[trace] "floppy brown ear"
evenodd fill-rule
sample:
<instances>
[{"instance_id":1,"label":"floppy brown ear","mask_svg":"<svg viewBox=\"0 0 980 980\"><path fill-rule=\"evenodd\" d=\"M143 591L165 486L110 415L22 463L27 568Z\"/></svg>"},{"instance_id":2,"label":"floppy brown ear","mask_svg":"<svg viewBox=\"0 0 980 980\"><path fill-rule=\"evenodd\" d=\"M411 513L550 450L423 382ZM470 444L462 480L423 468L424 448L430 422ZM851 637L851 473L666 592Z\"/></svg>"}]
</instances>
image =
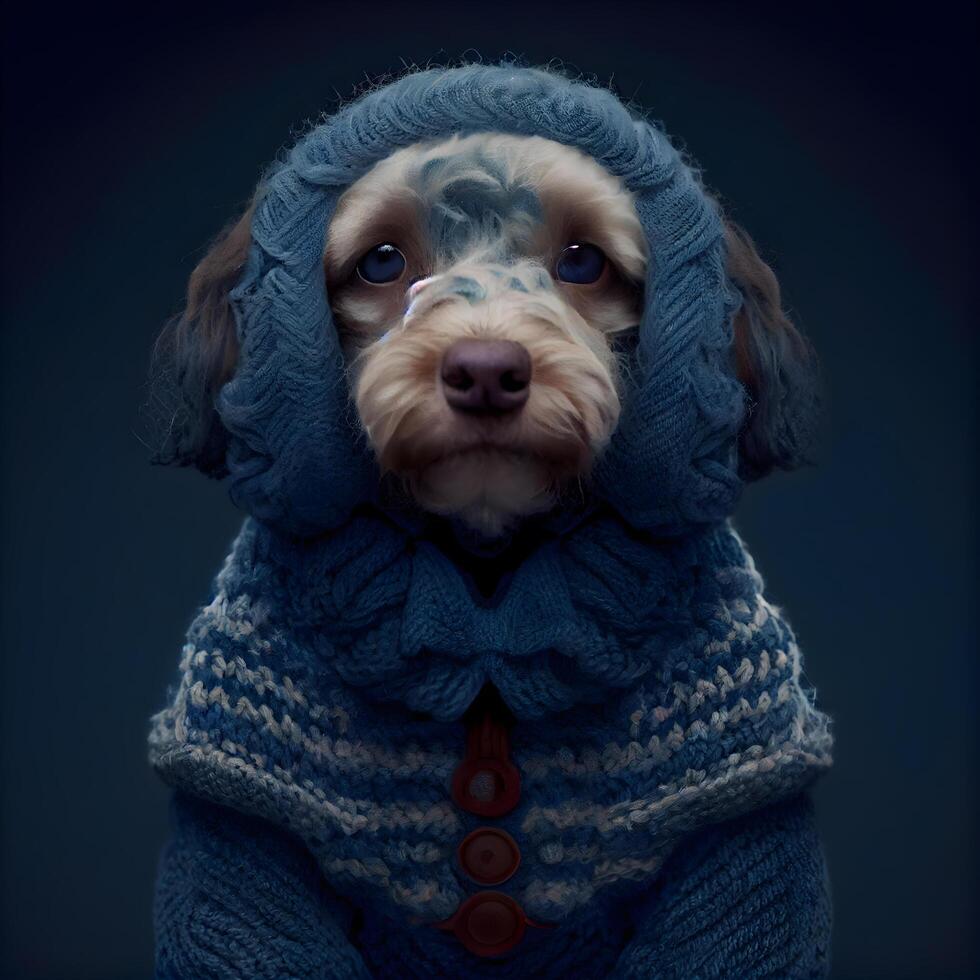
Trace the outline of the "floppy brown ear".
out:
<instances>
[{"instance_id":1,"label":"floppy brown ear","mask_svg":"<svg viewBox=\"0 0 980 980\"><path fill-rule=\"evenodd\" d=\"M750 236L734 222L725 221L726 272L741 294L742 303L734 319L733 352L736 372L748 395L748 410L739 440L741 476L746 479L758 479L776 468L791 469L809 461L819 414L819 391L817 361L811 345L792 323L782 309L780 287L773 270L762 260Z\"/></svg>"},{"instance_id":2,"label":"floppy brown ear","mask_svg":"<svg viewBox=\"0 0 980 980\"><path fill-rule=\"evenodd\" d=\"M234 317L228 294L238 282L248 254L252 216L256 205L254 200L242 217L223 230L190 275L185 311L166 325L157 342L154 353L153 387L154 413L163 416L164 432L154 456L156 463L195 466L210 476L220 477L226 474L225 458L227 435L215 408L216 395L233 374L238 359L238 343Z\"/></svg>"}]
</instances>

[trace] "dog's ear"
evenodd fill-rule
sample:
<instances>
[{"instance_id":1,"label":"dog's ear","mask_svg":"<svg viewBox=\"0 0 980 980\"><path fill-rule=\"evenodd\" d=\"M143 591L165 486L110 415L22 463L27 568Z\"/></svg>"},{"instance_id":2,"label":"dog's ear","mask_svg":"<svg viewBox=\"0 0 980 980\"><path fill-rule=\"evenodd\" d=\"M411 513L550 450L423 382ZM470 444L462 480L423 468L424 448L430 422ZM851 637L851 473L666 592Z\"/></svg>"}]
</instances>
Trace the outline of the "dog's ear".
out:
<instances>
[{"instance_id":1,"label":"dog's ear","mask_svg":"<svg viewBox=\"0 0 980 980\"><path fill-rule=\"evenodd\" d=\"M819 411L819 390L817 362L811 345L795 327L782 309L780 287L773 271L762 259L749 235L733 222L725 220L725 230L727 275L741 293L742 303L734 318L733 352L736 372L748 395L748 411L739 439L741 476L750 480L762 477L775 468L791 469L810 460Z\"/></svg>"},{"instance_id":2,"label":"dog's ear","mask_svg":"<svg viewBox=\"0 0 980 980\"><path fill-rule=\"evenodd\" d=\"M220 477L226 474L225 457L227 434L215 408L215 399L222 386L232 377L238 358L238 343L234 316L228 296L238 281L248 254L252 216L255 208L254 200L240 219L227 226L219 235L190 275L185 310L164 328L154 350L152 390L153 413L163 417L164 431L154 455L154 462L184 466L193 465L209 476Z\"/></svg>"}]
</instances>

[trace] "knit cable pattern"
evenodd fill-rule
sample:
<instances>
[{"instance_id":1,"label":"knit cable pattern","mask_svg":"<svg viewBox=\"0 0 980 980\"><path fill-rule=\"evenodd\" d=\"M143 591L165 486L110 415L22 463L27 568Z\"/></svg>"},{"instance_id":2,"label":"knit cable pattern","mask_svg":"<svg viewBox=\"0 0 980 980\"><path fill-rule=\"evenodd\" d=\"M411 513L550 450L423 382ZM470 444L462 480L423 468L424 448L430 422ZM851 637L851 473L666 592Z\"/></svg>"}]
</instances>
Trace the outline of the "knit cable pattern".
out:
<instances>
[{"instance_id":1,"label":"knit cable pattern","mask_svg":"<svg viewBox=\"0 0 980 980\"><path fill-rule=\"evenodd\" d=\"M158 924L156 980L332 980L366 980L372 975L346 937L353 913L331 894L300 842L236 811L210 805L178 793L172 806L173 836L162 856L157 880L155 918Z\"/></svg>"},{"instance_id":2,"label":"knit cable pattern","mask_svg":"<svg viewBox=\"0 0 980 980\"><path fill-rule=\"evenodd\" d=\"M252 515L296 533L311 534L341 524L358 504L375 496L379 476L349 403L342 358L322 275L322 255L328 222L342 190L396 148L424 139L483 130L544 136L589 152L636 193L636 207L651 246L645 308L619 426L595 471L592 491L638 526L670 531L726 517L740 492L734 440L744 415L744 393L728 367L732 314L738 298L725 277L720 217L663 132L631 114L611 93L543 71L502 66L469 66L410 74L361 98L310 132L267 177L252 224L253 243L242 279L232 295L242 345L238 369L219 396L218 411L231 438L228 462L232 498Z\"/></svg>"}]
</instances>

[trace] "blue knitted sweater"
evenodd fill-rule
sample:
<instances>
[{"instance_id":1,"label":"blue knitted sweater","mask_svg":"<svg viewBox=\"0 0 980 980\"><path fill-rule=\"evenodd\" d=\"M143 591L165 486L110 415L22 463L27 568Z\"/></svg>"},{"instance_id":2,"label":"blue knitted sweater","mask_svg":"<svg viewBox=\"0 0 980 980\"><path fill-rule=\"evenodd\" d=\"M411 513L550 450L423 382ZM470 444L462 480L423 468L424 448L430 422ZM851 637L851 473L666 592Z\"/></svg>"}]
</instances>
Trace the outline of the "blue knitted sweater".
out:
<instances>
[{"instance_id":1,"label":"blue knitted sweater","mask_svg":"<svg viewBox=\"0 0 980 980\"><path fill-rule=\"evenodd\" d=\"M472 66L413 74L369 93L311 131L267 176L252 223L250 258L233 295L241 349L239 364L216 406L229 438L226 461L232 497L250 514L217 580L213 598L192 623L171 701L154 719L150 758L176 790L174 836L161 865L157 898L158 974L165 977L514 976L820 976L826 971L829 916L825 874L804 789L831 762L828 725L802 678L800 652L728 520L741 485L737 444L746 398L730 367L731 316L739 297L726 277L720 219L697 179L660 130L629 111L609 93L544 72L510 66ZM522 532L520 556L489 597L474 586L464 547L446 548L433 533L433 522L388 497L352 416L321 269L324 232L340 192L393 149L429 137L487 129L540 135L585 149L632 189L651 249L650 274L619 427L597 466L587 500L534 521ZM507 831L520 847L521 865L502 888L536 925L514 951L480 959L435 924L447 920L478 887L460 871L455 850L467 833L488 823ZM478 819L452 801L451 782L466 747L465 711L490 683L511 713L510 758L521 774L520 802L499 820Z\"/></svg>"}]
</instances>

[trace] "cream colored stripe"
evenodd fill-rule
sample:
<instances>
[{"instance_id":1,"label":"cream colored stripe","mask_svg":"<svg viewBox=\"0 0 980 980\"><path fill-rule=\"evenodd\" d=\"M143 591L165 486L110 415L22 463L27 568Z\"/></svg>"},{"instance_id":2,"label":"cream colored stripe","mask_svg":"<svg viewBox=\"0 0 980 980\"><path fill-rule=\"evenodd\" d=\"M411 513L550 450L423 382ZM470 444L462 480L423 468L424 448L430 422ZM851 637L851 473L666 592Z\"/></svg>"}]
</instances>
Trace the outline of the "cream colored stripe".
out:
<instances>
[{"instance_id":1,"label":"cream colored stripe","mask_svg":"<svg viewBox=\"0 0 980 980\"><path fill-rule=\"evenodd\" d=\"M731 783L769 772L786 765L802 763L822 767L829 765L829 758L806 751L788 741L768 753L763 746L756 746L740 754L732 754L721 764L709 770L689 770L685 780L659 786L657 798L632 800L610 806L577 800L550 807L532 806L524 817L521 828L526 834L559 831L580 827L593 829L603 834L632 828L634 824L642 824L682 803L721 792Z\"/></svg>"},{"instance_id":2,"label":"cream colored stripe","mask_svg":"<svg viewBox=\"0 0 980 980\"><path fill-rule=\"evenodd\" d=\"M154 761L163 774L188 770L193 785L216 802L227 804L229 793L221 785L238 783L231 798L248 800L250 812L275 822L285 810L291 814L291 825L310 845L314 853L324 845L311 839L324 835L324 822L346 834L409 826L428 827L436 814L445 824L443 832L447 840L452 841L462 832L457 816L449 805L434 807L422 815L410 802L381 808L369 802L338 799L331 801L308 784L284 783L274 775L240 758L231 756L212 746L183 746L162 753ZM456 892L445 888L435 879L414 879L411 888L396 881L389 883L389 892L397 903L427 914L432 913L432 903L437 903L444 914L449 915L461 897ZM366 875L378 873L384 863L371 861L362 868Z\"/></svg>"},{"instance_id":3,"label":"cream colored stripe","mask_svg":"<svg viewBox=\"0 0 980 980\"><path fill-rule=\"evenodd\" d=\"M403 751L396 751L381 745L324 736L313 726L308 733L286 713L279 719L266 703L255 707L248 698L241 695L233 705L226 691L219 686L208 689L198 680L188 690L187 697L193 705L203 710L216 704L233 716L243 718L284 745L291 745L318 764L326 764L344 772L368 775L378 772L390 773L394 778L406 778L423 772L439 781L447 781L461 756L442 751L425 751L410 741Z\"/></svg>"},{"instance_id":4,"label":"cream colored stripe","mask_svg":"<svg viewBox=\"0 0 980 980\"><path fill-rule=\"evenodd\" d=\"M296 781L275 766L272 771L251 759L227 752L210 744L188 745L167 750L156 756L153 763L164 772L173 759L183 757L195 762L208 761L235 771L274 782L265 785L298 790L307 801L315 801L316 811L320 818L328 817L339 829L348 834L363 832L372 833L383 830L412 829L420 833L434 831L445 837L460 831L461 825L457 810L449 799L430 804L422 804L407 799L381 805L371 800L350 798L326 792L308 780Z\"/></svg>"},{"instance_id":5,"label":"cream colored stripe","mask_svg":"<svg viewBox=\"0 0 980 980\"><path fill-rule=\"evenodd\" d=\"M522 894L522 905L533 913L539 909L547 911L557 906L566 914L588 903L595 893L595 887L589 879L577 878L570 880L561 879L556 880L533 879L527 885Z\"/></svg>"},{"instance_id":6,"label":"cream colored stripe","mask_svg":"<svg viewBox=\"0 0 980 980\"><path fill-rule=\"evenodd\" d=\"M325 871L369 882L387 889L398 904L416 908L423 907L440 897L445 898L449 892L436 880L415 881L409 885L397 879L392 879L390 871L382 860L372 860L362 861L355 858L332 858L320 860L321 865Z\"/></svg>"},{"instance_id":7,"label":"cream colored stripe","mask_svg":"<svg viewBox=\"0 0 980 980\"><path fill-rule=\"evenodd\" d=\"M251 686L260 696L270 692L287 703L305 707L312 721L328 720L332 722L342 735L346 732L349 721L346 711L338 705L328 706L308 702L307 697L286 674L279 681L267 665L261 663L255 668L250 668L239 654L228 661L222 652L193 648L181 669L208 668L220 679L233 676L242 684ZM245 642L254 656L259 659L274 652L271 643L257 632L266 615L261 603L253 604L251 598L244 594L231 599L222 591L200 613L192 628L193 632L212 631L238 642Z\"/></svg>"},{"instance_id":8,"label":"cream colored stripe","mask_svg":"<svg viewBox=\"0 0 980 980\"><path fill-rule=\"evenodd\" d=\"M758 718L766 714L772 706L785 704L793 696L794 682L788 677L777 689L775 703L769 692L762 692L754 705L743 697L730 707L721 707L712 713L708 721L696 720L686 730L676 723L664 737L652 736L645 746L638 741L630 741L625 747L610 741L601 752L591 748L583 750L578 756L568 747L559 748L553 755L533 755L525 757L515 750L515 758L524 774L538 780L552 778L557 774L576 777L604 774L609 775L630 771L646 771L669 760L686 742L688 738L705 736L710 731L721 733L748 719Z\"/></svg>"}]
</instances>

